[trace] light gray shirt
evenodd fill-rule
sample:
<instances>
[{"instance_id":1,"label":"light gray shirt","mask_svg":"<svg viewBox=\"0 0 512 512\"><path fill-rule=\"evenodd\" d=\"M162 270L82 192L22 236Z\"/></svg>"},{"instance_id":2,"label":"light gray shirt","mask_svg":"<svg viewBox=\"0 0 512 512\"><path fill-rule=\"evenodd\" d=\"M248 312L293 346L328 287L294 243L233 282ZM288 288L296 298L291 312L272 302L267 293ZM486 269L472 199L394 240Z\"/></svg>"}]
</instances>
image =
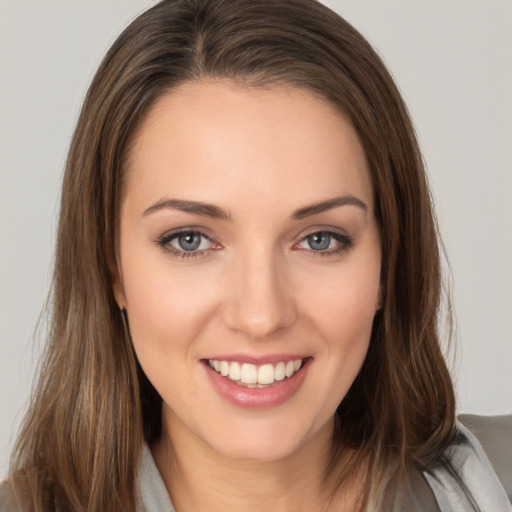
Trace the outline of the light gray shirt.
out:
<instances>
[{"instance_id":1,"label":"light gray shirt","mask_svg":"<svg viewBox=\"0 0 512 512\"><path fill-rule=\"evenodd\" d=\"M459 432L453 443L447 450L446 455L455 470L460 476L481 512L512 512L512 506L491 465L480 444L464 425L459 422L457 426ZM137 512L175 512L174 508L164 483L148 447L144 446L140 469ZM430 474L424 474L441 512L466 512L475 510L468 493L462 488L456 478L446 468L441 468ZM424 498L416 496L410 496L406 501L409 507L413 502L415 509L395 509L407 512L425 511L431 512L431 508L425 508Z\"/></svg>"},{"instance_id":2,"label":"light gray shirt","mask_svg":"<svg viewBox=\"0 0 512 512\"><path fill-rule=\"evenodd\" d=\"M476 509L471 504L472 499L481 512L512 512L512 506L491 465L481 446L473 435L459 422L457 436L446 452L447 457L469 492L464 489L448 469L441 468L430 474L424 474L421 485L407 491L410 494L400 501L401 505L394 507L394 512L433 512L437 509L441 512L470 512ZM144 445L140 464L137 494L137 512L176 512L148 446ZM17 512L18 508L14 505L8 484L6 481L0 488L0 512Z\"/></svg>"}]
</instances>

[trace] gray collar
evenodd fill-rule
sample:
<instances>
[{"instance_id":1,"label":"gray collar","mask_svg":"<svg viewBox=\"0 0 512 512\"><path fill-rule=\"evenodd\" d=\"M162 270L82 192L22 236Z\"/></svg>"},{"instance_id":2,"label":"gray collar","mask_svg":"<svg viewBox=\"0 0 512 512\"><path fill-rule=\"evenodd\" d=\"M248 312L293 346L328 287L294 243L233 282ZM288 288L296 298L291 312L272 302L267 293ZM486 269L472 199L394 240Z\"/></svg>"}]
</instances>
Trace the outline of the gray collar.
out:
<instances>
[{"instance_id":1,"label":"gray collar","mask_svg":"<svg viewBox=\"0 0 512 512\"><path fill-rule=\"evenodd\" d=\"M150 450L148 446L144 443L139 471L137 506L136 512L175 512L174 508L162 478L156 465Z\"/></svg>"}]
</instances>

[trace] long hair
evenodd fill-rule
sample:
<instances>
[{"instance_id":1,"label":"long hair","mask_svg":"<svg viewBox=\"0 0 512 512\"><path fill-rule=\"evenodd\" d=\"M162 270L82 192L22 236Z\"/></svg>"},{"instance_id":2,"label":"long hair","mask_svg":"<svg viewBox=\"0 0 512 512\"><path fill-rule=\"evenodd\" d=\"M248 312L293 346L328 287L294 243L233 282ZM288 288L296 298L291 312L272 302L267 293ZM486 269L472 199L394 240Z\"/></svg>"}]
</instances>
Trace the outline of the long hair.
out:
<instances>
[{"instance_id":1,"label":"long hair","mask_svg":"<svg viewBox=\"0 0 512 512\"><path fill-rule=\"evenodd\" d=\"M182 84L209 78L227 79L251 87L293 86L306 89L337 108L354 127L365 151L375 191L375 211L381 234L383 304L374 321L368 354L358 377L338 408L331 466L335 469L344 445L355 448L354 465L368 462L368 476L364 494L367 505L392 487L392 483L409 468L429 471L442 462L442 453L453 437L456 405L451 380L439 345L437 320L441 291L440 247L425 170L409 114L387 69L367 41L346 21L315 0L164 0L138 17L115 41L99 68L87 94L70 147L63 183L51 301L51 325L45 359L12 459L10 483L16 494L27 500L33 510L113 511L134 509L137 472L143 441L150 442L161 436L161 399L138 365L122 315L113 297L112 276L117 264L118 210L132 141L145 114L156 99Z\"/></svg>"}]
</instances>

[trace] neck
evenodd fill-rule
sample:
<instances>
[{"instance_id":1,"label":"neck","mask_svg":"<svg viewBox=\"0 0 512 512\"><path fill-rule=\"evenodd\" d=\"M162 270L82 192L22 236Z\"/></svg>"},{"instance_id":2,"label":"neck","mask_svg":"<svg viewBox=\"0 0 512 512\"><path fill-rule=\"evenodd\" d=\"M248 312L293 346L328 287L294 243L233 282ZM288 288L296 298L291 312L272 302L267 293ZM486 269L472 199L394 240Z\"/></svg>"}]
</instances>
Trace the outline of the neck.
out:
<instances>
[{"instance_id":1,"label":"neck","mask_svg":"<svg viewBox=\"0 0 512 512\"><path fill-rule=\"evenodd\" d=\"M325 474L332 445L333 424L327 424L296 451L284 458L277 460L241 460L224 457L187 430L167 422L166 435L151 447L155 460L177 512L218 512L232 509L250 512L268 509L277 512L321 510L335 510L330 496L335 496L336 510L355 511L360 478L352 478L344 482L343 490L333 493L332 483L327 482Z\"/></svg>"}]
</instances>

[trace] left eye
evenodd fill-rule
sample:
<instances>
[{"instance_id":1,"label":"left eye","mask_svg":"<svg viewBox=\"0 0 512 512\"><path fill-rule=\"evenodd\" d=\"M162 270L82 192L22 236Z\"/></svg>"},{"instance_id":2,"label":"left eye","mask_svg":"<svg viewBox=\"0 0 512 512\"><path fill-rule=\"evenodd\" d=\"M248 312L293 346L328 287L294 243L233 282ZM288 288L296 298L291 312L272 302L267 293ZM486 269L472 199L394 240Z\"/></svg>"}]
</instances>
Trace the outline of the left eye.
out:
<instances>
[{"instance_id":1,"label":"left eye","mask_svg":"<svg viewBox=\"0 0 512 512\"><path fill-rule=\"evenodd\" d=\"M333 239L329 233L320 232L318 233L314 233L306 237L306 242L312 250L319 251L326 250L330 248L333 241Z\"/></svg>"},{"instance_id":2,"label":"left eye","mask_svg":"<svg viewBox=\"0 0 512 512\"><path fill-rule=\"evenodd\" d=\"M189 252L206 250L211 247L212 241L208 237L201 233L192 231L184 232L177 233L169 237L165 242L176 250L181 251Z\"/></svg>"},{"instance_id":3,"label":"left eye","mask_svg":"<svg viewBox=\"0 0 512 512\"><path fill-rule=\"evenodd\" d=\"M323 252L330 253L349 248L351 244L351 240L348 236L337 233L325 231L319 231L310 234L303 238L295 247L301 249L311 250L315 252Z\"/></svg>"}]
</instances>

